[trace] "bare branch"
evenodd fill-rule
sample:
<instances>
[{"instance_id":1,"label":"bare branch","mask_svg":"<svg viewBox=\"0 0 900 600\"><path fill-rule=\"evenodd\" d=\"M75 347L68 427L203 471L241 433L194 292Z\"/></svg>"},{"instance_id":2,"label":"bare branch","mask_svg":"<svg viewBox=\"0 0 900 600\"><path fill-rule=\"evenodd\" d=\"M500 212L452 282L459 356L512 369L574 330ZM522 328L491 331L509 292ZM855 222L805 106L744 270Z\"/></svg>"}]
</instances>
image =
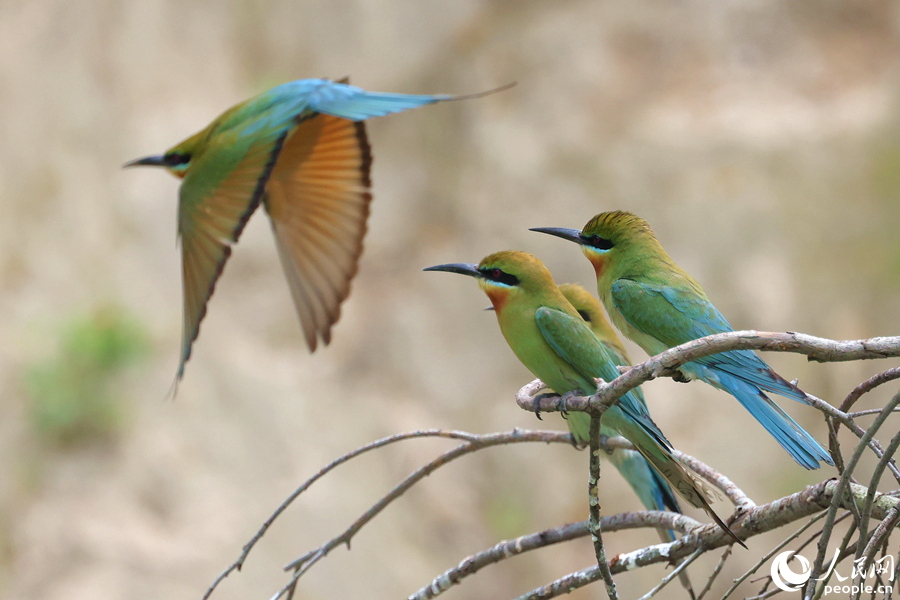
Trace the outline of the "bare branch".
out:
<instances>
[{"instance_id":1,"label":"bare branch","mask_svg":"<svg viewBox=\"0 0 900 600\"><path fill-rule=\"evenodd\" d=\"M857 546L856 560L865 557L865 564L861 572L865 574L874 559L874 549L878 547L881 542L881 536L873 535L864 549L861 541L866 539L868 528L868 518L871 511L871 506L880 480L886 466L900 446L900 431L893 438L886 449L884 457L880 460L873 472L869 485L865 503L860 514L859 533L860 542ZM881 535L886 535L890 528L886 528ZM885 520L891 520L891 514Z\"/></svg>"},{"instance_id":2,"label":"bare branch","mask_svg":"<svg viewBox=\"0 0 900 600\"><path fill-rule=\"evenodd\" d=\"M900 378L900 367L894 367L872 377L856 386L848 395L840 406L840 410L844 412L849 411L853 404L863 395L883 384Z\"/></svg>"},{"instance_id":3,"label":"bare branch","mask_svg":"<svg viewBox=\"0 0 900 600\"><path fill-rule=\"evenodd\" d=\"M811 360L826 361L842 361L900 356L900 337L885 337L851 341L837 341L794 333L755 332L751 330L712 335L689 342L665 351L631 368L611 382L606 383L598 379L599 392L590 397L570 397L565 404L566 410L587 412L602 411L603 407L611 405L620 397L644 382L663 376L673 376L681 365L696 359L721 352L743 349L805 353ZM518 405L523 409L550 412L560 410L560 400L558 396L549 395L538 397L536 391L546 388L538 379L519 390L516 396ZM866 432L855 423L849 415L817 397L807 394L807 403L844 425L861 439ZM872 381L861 393L895 377L890 369L883 378ZM879 459L885 454L876 439L866 441ZM887 467L900 483L900 470L892 461ZM842 464L841 458L838 454L836 464ZM835 436L833 442L838 444Z\"/></svg>"},{"instance_id":4,"label":"bare branch","mask_svg":"<svg viewBox=\"0 0 900 600\"><path fill-rule=\"evenodd\" d=\"M804 600L810 600L813 596L815 588L814 582L821 573L827 546L838 508L841 504L845 492L850 486L850 477L864 450L877 431L896 406L900 403L900 394L896 394L861 438L845 470L840 479L835 495L830 504L823 529L823 533L818 544L818 551L804 595ZM856 485L866 492L857 502L851 502L843 508L854 510L858 504L864 503L868 489Z\"/></svg>"},{"instance_id":5,"label":"bare branch","mask_svg":"<svg viewBox=\"0 0 900 600\"><path fill-rule=\"evenodd\" d=\"M565 576L547 585L520 596L515 600L548 600L573 591L579 588L594 582L601 578L599 567L595 565L588 568Z\"/></svg>"},{"instance_id":6,"label":"bare branch","mask_svg":"<svg viewBox=\"0 0 900 600\"><path fill-rule=\"evenodd\" d=\"M430 585L422 588L408 598L411 600L431 600L484 567L528 551L589 535L589 521L586 520L519 537L512 540L500 542L491 548L465 558L455 567L446 571L434 579ZM657 511L640 511L601 517L600 524L602 530L609 532L635 528L648 528L676 530L682 533L701 527L700 523L689 517L677 513Z\"/></svg>"},{"instance_id":7,"label":"bare branch","mask_svg":"<svg viewBox=\"0 0 900 600\"><path fill-rule=\"evenodd\" d=\"M600 404L611 405L615 400L642 383L663 376L671 376L674 370L690 361L721 352L746 349L751 350L790 352L805 354L811 360L822 362L846 361L883 358L900 356L900 336L871 338L863 340L835 341L797 333L776 333L747 330L712 335L692 341L670 349L634 366L613 381L601 387L600 391L588 401L580 398L574 398L568 401L566 406L568 410L588 411ZM540 401L539 408L542 412L558 410L559 399L545 398ZM527 396L528 403L523 404L527 391L523 389L517 397L520 407L533 411L534 393Z\"/></svg>"},{"instance_id":8,"label":"bare branch","mask_svg":"<svg viewBox=\"0 0 900 600\"><path fill-rule=\"evenodd\" d=\"M479 436L466 432L431 429L403 433L380 439L355 449L339 457L324 467L298 487L273 513L244 547L238 559L218 576L203 596L203 600L207 600L218 585L233 571L240 571L251 550L264 535L274 522L288 507L292 502L318 480L338 466L360 455L393 443L410 439L435 437L468 441L475 441Z\"/></svg>"},{"instance_id":9,"label":"bare branch","mask_svg":"<svg viewBox=\"0 0 900 600\"><path fill-rule=\"evenodd\" d=\"M638 600L648 600L654 596L674 578L680 574L689 564L693 562L704 552L704 548L700 548L684 560L670 573L660 581L661 582Z\"/></svg>"},{"instance_id":10,"label":"bare branch","mask_svg":"<svg viewBox=\"0 0 900 600\"><path fill-rule=\"evenodd\" d=\"M834 498L839 482L830 480L806 488L799 492L764 505L753 507L738 517L732 528L744 539L779 528L789 523L820 513L758 564L756 569L813 523L822 519ZM700 550L706 551L731 544L731 540L716 524L708 524L701 527L692 528L680 539L670 543L658 544L612 557L609 562L610 571L613 575L652 564L676 561ZM519 599L544 599L553 598L602 579L599 567L596 565L568 575L519 597ZM471 572L458 573L452 569L410 598L417 600L431 598ZM900 499L879 493L873 504L872 517L882 520L900 510ZM838 503L846 508L854 502L862 502L868 490L862 485L850 484L847 495ZM631 522L640 515L666 514L661 513L643 512L601 518L601 525L604 531L617 530L616 519L623 518ZM484 552L463 560L458 569L469 563L470 559L479 561ZM496 553L493 562L509 557ZM436 583L443 579L452 578L446 586ZM422 592L432 587L436 588L434 595ZM647 521L644 526L663 526Z\"/></svg>"},{"instance_id":11,"label":"bare branch","mask_svg":"<svg viewBox=\"0 0 900 600\"><path fill-rule=\"evenodd\" d=\"M825 517L825 512L812 518L799 529L776 546L761 558L739 578L733 580L732 584L720 599L726 600L737 588L740 584L753 574L774 555L787 545L815 523Z\"/></svg>"},{"instance_id":12,"label":"bare branch","mask_svg":"<svg viewBox=\"0 0 900 600\"><path fill-rule=\"evenodd\" d=\"M696 598L696 600L702 600L711 588L715 580L721 572L725 563L732 552L733 546L727 546L720 558L714 570L709 577L703 589L699 593Z\"/></svg>"},{"instance_id":13,"label":"bare branch","mask_svg":"<svg viewBox=\"0 0 900 600\"><path fill-rule=\"evenodd\" d=\"M604 580L609 600L618 600L615 583L610 572L602 539L600 516L599 485L600 481L600 455L602 451L600 447L600 425L602 414L591 413L590 418L589 434L590 446L589 469L589 519L591 535L599 570Z\"/></svg>"},{"instance_id":14,"label":"bare branch","mask_svg":"<svg viewBox=\"0 0 900 600\"><path fill-rule=\"evenodd\" d=\"M291 580L274 598L281 598L308 569L335 548L343 544L349 544L354 535L366 524L397 498L419 481L446 464L458 458L489 447L525 442L564 443L571 443L571 435L553 431L525 430L515 429L509 432L478 435L455 432L457 439L465 439L465 443L441 455L415 471L366 511L345 531L325 544L290 563L284 570L296 570Z\"/></svg>"}]
</instances>

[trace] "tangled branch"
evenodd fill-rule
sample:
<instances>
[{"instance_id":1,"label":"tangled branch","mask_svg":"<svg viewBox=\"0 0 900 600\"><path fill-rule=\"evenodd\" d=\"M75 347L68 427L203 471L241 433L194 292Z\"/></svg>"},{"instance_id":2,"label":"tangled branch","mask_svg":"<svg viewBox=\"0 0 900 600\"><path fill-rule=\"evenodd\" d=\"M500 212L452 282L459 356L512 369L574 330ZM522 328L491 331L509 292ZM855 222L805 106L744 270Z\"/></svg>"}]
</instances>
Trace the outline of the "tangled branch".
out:
<instances>
[{"instance_id":1,"label":"tangled branch","mask_svg":"<svg viewBox=\"0 0 900 600\"><path fill-rule=\"evenodd\" d=\"M900 446L900 433L895 434L885 449L875 437L885 420L900 408L900 393L881 409L849 412L859 398L886 383L900 379L900 369L895 366L854 387L838 408L812 395L806 401L825 415L829 427L831 452L840 478L827 480L767 504L758 505L729 478L694 458L676 451L676 458L722 492L736 508L728 526L744 540L807 518L804 525L764 555L724 593L723 600L775 555L820 520L823 526L793 552L818 539L816 557L803 596L805 600L819 598L828 582L831 570L817 587L814 580L822 573L828 543L835 525L851 515L854 522L837 548L836 564L851 557L860 562L859 582L900 521L900 501L896 494L876 491L886 470L900 483L900 473L892 457ZM519 554L592 534L598 564L565 576L523 595L522 599L552 598L605 578L610 599L617 597L612 575L658 563L681 564L643 597L651 598L693 560L707 552L727 547L697 598L706 596L731 554L731 538L715 524L703 524L677 513L646 511L600 516L597 496L599 464L594 460L600 453L632 448L623 438L600 438L597 418L591 420L590 519L518 537L469 556L410 596L410 600L425 600L436 597L485 567ZM851 341L834 341L796 333L774 333L744 331L713 335L675 347L625 371L611 383L601 382L595 396L566 398L540 393L546 389L538 379L522 387L516 396L518 406L530 411L587 411L598 417L622 395L644 382L663 376L677 376L677 369L686 362L720 352L743 349L802 353L810 360L826 362L900 357L900 337L883 337ZM306 481L274 511L232 564L213 582L203 599L208 598L224 578L242 566L252 548L293 501L310 486L338 466L369 451L411 439L434 436L463 442L419 468L357 518L345 531L287 565L284 570L293 571L289 581L272 599L292 598L299 578L334 548L347 544L372 519L419 481L455 459L494 446L526 442L573 443L570 435L559 432L518 430L482 435L456 431L424 430L384 438L343 455ZM680 539L606 557L600 533L644 526L681 532ZM867 448L879 459L865 487L854 474ZM842 425L858 439L846 461L838 438ZM873 423L864 430L854 419L868 414L878 414ZM767 589L773 580L767 576L757 598L766 598L780 589ZM870 531L869 519L878 521Z\"/></svg>"}]
</instances>

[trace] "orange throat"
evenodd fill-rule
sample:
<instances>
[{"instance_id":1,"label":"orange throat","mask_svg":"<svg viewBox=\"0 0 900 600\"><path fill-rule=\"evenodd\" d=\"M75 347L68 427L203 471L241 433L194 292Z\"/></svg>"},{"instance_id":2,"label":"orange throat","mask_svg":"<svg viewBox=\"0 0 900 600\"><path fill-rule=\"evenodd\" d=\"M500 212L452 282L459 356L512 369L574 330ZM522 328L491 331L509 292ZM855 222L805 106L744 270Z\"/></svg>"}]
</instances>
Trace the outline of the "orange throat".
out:
<instances>
[{"instance_id":1,"label":"orange throat","mask_svg":"<svg viewBox=\"0 0 900 600\"><path fill-rule=\"evenodd\" d=\"M586 252L585 254L593 266L595 271L596 276L599 278L604 270L607 259L608 258L604 255Z\"/></svg>"},{"instance_id":2,"label":"orange throat","mask_svg":"<svg viewBox=\"0 0 900 600\"><path fill-rule=\"evenodd\" d=\"M495 311L499 316L509 296L509 290L499 288L491 286L486 288L485 292L491 301Z\"/></svg>"}]
</instances>

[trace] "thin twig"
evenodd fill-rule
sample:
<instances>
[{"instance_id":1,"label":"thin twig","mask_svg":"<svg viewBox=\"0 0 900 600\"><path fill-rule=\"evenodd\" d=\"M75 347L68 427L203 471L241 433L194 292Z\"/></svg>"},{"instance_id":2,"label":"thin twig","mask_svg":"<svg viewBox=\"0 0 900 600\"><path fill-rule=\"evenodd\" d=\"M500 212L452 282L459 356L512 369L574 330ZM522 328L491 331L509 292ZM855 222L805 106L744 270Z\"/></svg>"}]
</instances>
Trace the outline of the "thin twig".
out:
<instances>
[{"instance_id":1,"label":"thin twig","mask_svg":"<svg viewBox=\"0 0 900 600\"><path fill-rule=\"evenodd\" d=\"M900 394L896 394L882 412L874 421L855 448L852 457L847 463L847 467L840 479L836 493L828 509L822 535L818 544L818 550L811 574L804 593L804 600L811 600L816 586L814 582L821 573L825 555L827 551L827 546L838 508L843 499L843 495L850 485L850 477L864 450L877 431L896 406L900 403ZM843 506L849 510L852 506ZM851 503L855 509L855 504Z\"/></svg>"},{"instance_id":2,"label":"thin twig","mask_svg":"<svg viewBox=\"0 0 900 600\"><path fill-rule=\"evenodd\" d=\"M891 461L894 454L900 446L900 431L892 439L885 451L884 455L875 468L868 487L868 493L860 513L859 534L859 539L863 540L867 538L869 516L877 488L887 464ZM874 553L870 554L865 553L871 548L860 543L855 557L856 561L865 555L866 559L865 568L861 571L865 572L874 557ZM869 544L875 541L873 537Z\"/></svg>"},{"instance_id":3,"label":"thin twig","mask_svg":"<svg viewBox=\"0 0 900 600\"><path fill-rule=\"evenodd\" d=\"M885 543L890 531L895 527L900 519L900 506L890 510L886 517L881 521L874 531L862 554L867 557L863 572L866 572L871 565L876 550L881 544Z\"/></svg>"},{"instance_id":4,"label":"thin twig","mask_svg":"<svg viewBox=\"0 0 900 600\"><path fill-rule=\"evenodd\" d=\"M795 532L776 546L759 560L739 578L733 580L732 584L726 591L721 598L721 600L726 600L737 588L742 583L753 574L774 555L791 542L799 537L802 533L816 522L824 518L824 512L812 518Z\"/></svg>"},{"instance_id":5,"label":"thin twig","mask_svg":"<svg viewBox=\"0 0 900 600\"><path fill-rule=\"evenodd\" d=\"M816 540L822 533L821 529L814 533L805 541L800 544L794 551L795 555L798 553ZM852 516L852 512L846 511L835 520L835 525L842 522ZM819 518L824 518L825 512L817 516Z\"/></svg>"},{"instance_id":6,"label":"thin twig","mask_svg":"<svg viewBox=\"0 0 900 600\"><path fill-rule=\"evenodd\" d=\"M392 502L416 483L444 465L458 458L485 448L501 445L529 442L560 443L571 443L571 436L560 432L546 431L536 431L515 429L509 432L478 435L470 434L460 435L459 439L465 439L466 443L446 452L415 471L372 506L341 534L323 545L290 563L283 570L295 570L291 580L274 598L279 598L286 593L296 580L314 564L339 545L348 544L358 531Z\"/></svg>"},{"instance_id":7,"label":"thin twig","mask_svg":"<svg viewBox=\"0 0 900 600\"><path fill-rule=\"evenodd\" d=\"M702 600L710 590L715 580L721 572L727 559L730 555L733 549L733 546L727 546L721 556L715 568L708 579L704 587L697 596L695 600Z\"/></svg>"},{"instance_id":8,"label":"thin twig","mask_svg":"<svg viewBox=\"0 0 900 600\"><path fill-rule=\"evenodd\" d=\"M704 548L698 548L694 553L684 560L670 573L660 581L661 582L638 600L648 600L654 596L674 578L678 576L689 564L693 562L704 552Z\"/></svg>"},{"instance_id":9,"label":"thin twig","mask_svg":"<svg viewBox=\"0 0 900 600\"><path fill-rule=\"evenodd\" d=\"M609 600L618 600L618 596L613 578L608 565L602 539L600 516L599 489L600 471L600 455L602 451L600 445L600 425L602 414L591 413L589 431L590 448L589 469L589 518L592 541L600 573L604 580L607 594Z\"/></svg>"},{"instance_id":10,"label":"thin twig","mask_svg":"<svg viewBox=\"0 0 900 600\"><path fill-rule=\"evenodd\" d=\"M900 378L900 367L894 367L876 375L857 385L850 393L841 404L840 409L843 412L847 412L860 397L866 393L885 383Z\"/></svg>"},{"instance_id":11,"label":"thin twig","mask_svg":"<svg viewBox=\"0 0 900 600\"><path fill-rule=\"evenodd\" d=\"M837 560L833 562L834 567L848 558L852 557L856 550L857 544L851 544L850 541L854 536L859 522L857 517L854 513L854 521L845 533L843 538L836 551ZM821 598L831 578L835 573L835 569L830 569L826 575L823 583L815 592L814 598L818 599ZM855 499L855 503L859 503L860 499Z\"/></svg>"},{"instance_id":12,"label":"thin twig","mask_svg":"<svg viewBox=\"0 0 900 600\"><path fill-rule=\"evenodd\" d=\"M748 597L744 600L765 600L784 591L778 588L771 589L767 592L760 594L756 596Z\"/></svg>"},{"instance_id":13,"label":"thin twig","mask_svg":"<svg viewBox=\"0 0 900 600\"><path fill-rule=\"evenodd\" d=\"M848 413L847 414L851 419L855 419L859 417L872 415L875 414L879 414L883 409L878 408L876 409L868 409L860 411ZM893 412L900 412L900 407L896 407Z\"/></svg>"},{"instance_id":14,"label":"thin twig","mask_svg":"<svg viewBox=\"0 0 900 600\"><path fill-rule=\"evenodd\" d=\"M274 522L288 507L291 503L314 483L338 466L356 457L373 450L401 441L410 439L435 437L469 441L477 439L477 435L466 432L429 429L398 434L380 439L355 449L335 459L303 483L282 502L263 524L257 532L244 546L238 559L219 575L205 593L202 600L207 600L219 584L233 571L240 571L250 552L256 544L265 534Z\"/></svg>"}]
</instances>

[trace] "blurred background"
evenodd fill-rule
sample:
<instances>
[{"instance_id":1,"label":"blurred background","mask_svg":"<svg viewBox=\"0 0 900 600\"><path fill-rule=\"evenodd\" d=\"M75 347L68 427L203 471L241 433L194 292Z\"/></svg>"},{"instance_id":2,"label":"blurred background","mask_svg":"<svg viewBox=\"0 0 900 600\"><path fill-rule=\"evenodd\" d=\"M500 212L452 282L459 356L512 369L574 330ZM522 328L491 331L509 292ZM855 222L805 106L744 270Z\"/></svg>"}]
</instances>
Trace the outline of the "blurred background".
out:
<instances>
[{"instance_id":1,"label":"blurred background","mask_svg":"<svg viewBox=\"0 0 900 600\"><path fill-rule=\"evenodd\" d=\"M648 219L668 252L697 279L736 329L789 330L838 339L900 334L900 4L886 1L535 1L247 0L183 2L3 0L0 17L0 340L0 596L19 599L197 599L292 489L332 459L373 439L412 429L439 427L486 433L518 427L565 427L556 415L541 422L515 406L514 393L533 377L512 357L473 280L420 270L441 262L474 261L501 248L531 251L543 259L558 278L595 288L591 267L574 245L526 230L536 226L579 227L601 210L628 209ZM409 93L472 93L517 80L518 87L484 99L435 105L369 122L375 200L360 271L330 346L308 355L265 217L253 217L221 278L175 402L166 399L177 364L181 324L181 287L175 224L178 181L159 170L120 170L127 160L165 151L237 102L289 79L348 76L365 89ZM351 553L340 547L302 579L297 598L403 598L466 556L504 539L586 517L587 454L568 447L531 445L485 451L440 470L399 500L354 539ZM213 598L268 598L287 581L282 565L333 537L410 471L453 444L412 440L353 461L327 477L294 504ZM676 446L727 474L760 504L833 475L802 470L729 396L705 386L662 380L645 386L654 418ZM594 562L587 539L494 565L445 595L449 598L511 598ZM837 404L856 383L896 363L810 364L800 355L767 354L770 364L811 393ZM738 549L716 586L719 594L794 526ZM606 467L601 498L607 514L641 507L616 472ZM666 571L658 565L616 578L625 598L645 593ZM782 398L780 404L824 444L826 424L813 410ZM657 542L655 531L607 534L611 554ZM891 384L863 399L864 408L882 405L898 388ZM690 569L698 589L716 562L714 554ZM687 598L676 582L659 597ZM601 597L597 584L574 597Z\"/></svg>"}]
</instances>

